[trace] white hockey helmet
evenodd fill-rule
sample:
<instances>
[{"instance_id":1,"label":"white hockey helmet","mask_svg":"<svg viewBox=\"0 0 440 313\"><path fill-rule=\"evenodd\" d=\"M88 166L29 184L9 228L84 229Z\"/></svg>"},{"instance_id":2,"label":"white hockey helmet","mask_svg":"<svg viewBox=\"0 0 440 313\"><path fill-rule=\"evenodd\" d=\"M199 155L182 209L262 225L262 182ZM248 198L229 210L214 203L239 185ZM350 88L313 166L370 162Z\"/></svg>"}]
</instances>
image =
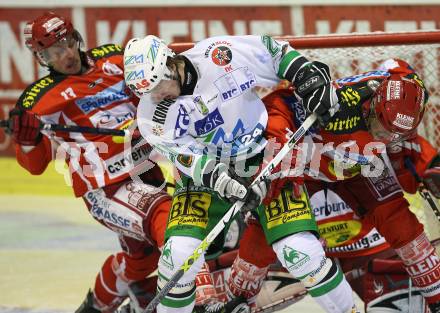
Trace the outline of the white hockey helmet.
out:
<instances>
[{"instance_id":1,"label":"white hockey helmet","mask_svg":"<svg viewBox=\"0 0 440 313\"><path fill-rule=\"evenodd\" d=\"M175 55L161 39L153 35L149 35L142 39L138 38L131 39L126 45L124 53L124 75L127 86L139 97L152 91L162 79L171 79L171 72L166 64L168 56L169 58Z\"/></svg>"}]
</instances>

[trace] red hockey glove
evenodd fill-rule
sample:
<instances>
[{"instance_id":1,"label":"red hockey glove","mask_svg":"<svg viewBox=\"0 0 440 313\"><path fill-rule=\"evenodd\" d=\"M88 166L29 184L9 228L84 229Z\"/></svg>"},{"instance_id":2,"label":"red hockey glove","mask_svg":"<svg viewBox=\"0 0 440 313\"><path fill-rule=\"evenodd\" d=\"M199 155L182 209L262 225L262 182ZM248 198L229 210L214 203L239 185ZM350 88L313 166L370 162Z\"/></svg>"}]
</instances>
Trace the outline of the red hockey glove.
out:
<instances>
[{"instance_id":1,"label":"red hockey glove","mask_svg":"<svg viewBox=\"0 0 440 313\"><path fill-rule=\"evenodd\" d=\"M40 131L40 121L35 113L31 111L15 108L10 112L9 116L12 121L12 127L11 131L13 140L18 144L28 146L34 146L38 144L42 139L42 135Z\"/></svg>"},{"instance_id":2,"label":"red hockey glove","mask_svg":"<svg viewBox=\"0 0 440 313\"><path fill-rule=\"evenodd\" d=\"M264 196L262 203L267 206L272 200L277 198L280 194L282 189L289 185L293 185L293 191L295 196L298 196L300 194L298 185L303 185L303 176L296 176L288 169L282 168L282 162L272 170L271 175L267 178L266 182L267 186L267 191ZM265 164L260 166L258 173L253 177L256 177L261 170L261 169L265 167Z\"/></svg>"},{"instance_id":3,"label":"red hockey glove","mask_svg":"<svg viewBox=\"0 0 440 313\"><path fill-rule=\"evenodd\" d=\"M440 155L437 155L431 162L428 168L422 175L422 179L424 183L426 188L430 191L432 195L438 199L440 199Z\"/></svg>"}]
</instances>

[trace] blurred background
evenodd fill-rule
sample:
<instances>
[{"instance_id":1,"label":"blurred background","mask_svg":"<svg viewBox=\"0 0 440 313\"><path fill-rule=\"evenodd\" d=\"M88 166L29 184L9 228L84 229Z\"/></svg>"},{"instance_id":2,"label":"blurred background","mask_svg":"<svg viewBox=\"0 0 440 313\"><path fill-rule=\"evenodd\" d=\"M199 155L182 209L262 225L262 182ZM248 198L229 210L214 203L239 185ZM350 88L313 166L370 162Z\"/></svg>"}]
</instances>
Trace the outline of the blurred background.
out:
<instances>
[{"instance_id":1,"label":"blurred background","mask_svg":"<svg viewBox=\"0 0 440 313\"><path fill-rule=\"evenodd\" d=\"M428 47L419 45L428 35L420 37L406 37L389 48L385 42L364 44L369 50L358 50L356 41L361 33L384 32L432 31L440 27L440 1L390 0L375 1L313 0L288 1L232 0L219 1L209 0L47 0L0 0L0 119L4 119L25 87L44 74L45 70L39 67L24 44L23 29L26 22L49 10L71 17L75 28L81 33L88 49L107 43L125 44L130 38L154 34L170 43L174 43L191 42L218 35L268 34L275 36L295 36L351 34L345 42L326 44L318 40L300 46L316 59L333 64L334 73L349 74L369 69L388 56L399 56L406 59L418 69L433 94L429 117L424 130L432 143L438 147L440 143L438 132L439 112L437 100L439 69L439 39L431 39ZM53 164L43 176L33 177L18 166L15 160L11 139L0 130L0 312L18 312L24 308L37 312L71 312L80 304L105 258L111 253L118 250L116 236L93 220L89 215L81 199L74 199L63 164ZM438 228L433 218L420 213L421 218L429 221L432 232ZM383 40L393 42L393 36ZM299 305L294 311L303 312Z\"/></svg>"}]
</instances>

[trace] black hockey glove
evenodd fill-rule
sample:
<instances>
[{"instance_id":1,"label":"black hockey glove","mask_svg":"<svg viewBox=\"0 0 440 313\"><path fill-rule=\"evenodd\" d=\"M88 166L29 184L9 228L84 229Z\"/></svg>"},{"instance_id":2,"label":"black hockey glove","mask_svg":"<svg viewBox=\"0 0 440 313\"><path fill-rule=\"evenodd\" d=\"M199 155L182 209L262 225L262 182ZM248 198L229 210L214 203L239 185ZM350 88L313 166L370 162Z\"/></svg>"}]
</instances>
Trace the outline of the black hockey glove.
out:
<instances>
[{"instance_id":1,"label":"black hockey glove","mask_svg":"<svg viewBox=\"0 0 440 313\"><path fill-rule=\"evenodd\" d=\"M299 70L294 79L293 84L295 88L295 96L300 100L302 100L303 105L309 113L315 112L318 116L318 120L321 125L325 126L333 115L336 113L339 108L338 100L335 89L332 85L328 66L326 64L315 61L304 66Z\"/></svg>"},{"instance_id":2,"label":"black hockey glove","mask_svg":"<svg viewBox=\"0 0 440 313\"><path fill-rule=\"evenodd\" d=\"M250 189L247 188L246 183L239 181L240 179L236 178L230 173L226 164L222 163L213 164L214 161L207 163L202 170L202 181L203 185L212 189L221 197L229 201L235 201L239 200L245 202L245 205L240 209L244 212L252 210L258 207L266 196L267 190L265 182L255 185Z\"/></svg>"}]
</instances>

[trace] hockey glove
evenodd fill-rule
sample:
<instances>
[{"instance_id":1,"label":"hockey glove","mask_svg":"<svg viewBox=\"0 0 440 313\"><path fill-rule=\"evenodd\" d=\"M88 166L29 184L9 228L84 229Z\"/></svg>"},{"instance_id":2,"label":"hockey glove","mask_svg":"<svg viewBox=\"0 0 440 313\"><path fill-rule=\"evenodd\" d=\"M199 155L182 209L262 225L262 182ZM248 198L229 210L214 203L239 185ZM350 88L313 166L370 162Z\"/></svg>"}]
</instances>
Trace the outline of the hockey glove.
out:
<instances>
[{"instance_id":1,"label":"hockey glove","mask_svg":"<svg viewBox=\"0 0 440 313\"><path fill-rule=\"evenodd\" d=\"M318 116L318 120L321 125L325 126L333 115L338 111L339 105L336 91L331 82L330 77L329 67L323 63L315 61L305 66L298 71L293 82L295 88L294 92L296 97L302 101L303 105L309 113L315 112Z\"/></svg>"},{"instance_id":2,"label":"hockey glove","mask_svg":"<svg viewBox=\"0 0 440 313\"><path fill-rule=\"evenodd\" d=\"M211 172L209 164L206 165L202 171L202 181L203 185L212 189L219 194L220 197L231 201L235 201L239 200L245 202L245 204L242 208L242 211L246 212L257 208L261 203L265 196L267 191L265 182L255 185L250 189L248 190L244 183L239 182L238 179L233 178L229 173L227 165L223 163L217 163Z\"/></svg>"},{"instance_id":3,"label":"hockey glove","mask_svg":"<svg viewBox=\"0 0 440 313\"><path fill-rule=\"evenodd\" d=\"M18 108L14 108L9 114L9 117L12 121L12 126L11 130L13 140L18 144L26 146L35 146L41 141L42 137L40 130L40 120L34 112L27 110L23 110Z\"/></svg>"},{"instance_id":4,"label":"hockey glove","mask_svg":"<svg viewBox=\"0 0 440 313\"><path fill-rule=\"evenodd\" d=\"M438 199L440 199L440 155L437 155L431 162L429 166L422 175L422 179L424 183L426 188L430 191L432 195Z\"/></svg>"}]
</instances>

